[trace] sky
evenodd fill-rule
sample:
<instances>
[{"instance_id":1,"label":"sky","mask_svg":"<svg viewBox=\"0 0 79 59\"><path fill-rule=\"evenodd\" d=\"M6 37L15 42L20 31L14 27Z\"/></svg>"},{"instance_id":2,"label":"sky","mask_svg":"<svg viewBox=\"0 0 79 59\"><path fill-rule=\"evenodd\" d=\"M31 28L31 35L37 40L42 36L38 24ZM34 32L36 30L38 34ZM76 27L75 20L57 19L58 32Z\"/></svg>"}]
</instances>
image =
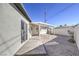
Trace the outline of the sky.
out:
<instances>
[{"instance_id":1,"label":"sky","mask_svg":"<svg viewBox=\"0 0 79 59\"><path fill-rule=\"evenodd\" d=\"M46 17L47 23L55 26L64 25L65 24L70 25L74 25L79 23L79 4L77 3L73 4L69 3L25 3L23 4L26 11L33 23L34 22L44 22L45 18L45 10L46 12Z\"/></svg>"}]
</instances>

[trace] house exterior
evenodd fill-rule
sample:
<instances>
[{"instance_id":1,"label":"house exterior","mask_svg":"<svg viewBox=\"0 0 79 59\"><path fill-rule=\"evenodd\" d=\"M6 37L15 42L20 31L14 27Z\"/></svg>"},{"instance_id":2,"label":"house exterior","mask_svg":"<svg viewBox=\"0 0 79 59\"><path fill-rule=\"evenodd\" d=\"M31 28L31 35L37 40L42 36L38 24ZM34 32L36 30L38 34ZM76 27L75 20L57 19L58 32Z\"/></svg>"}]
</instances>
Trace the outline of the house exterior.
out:
<instances>
[{"instance_id":1,"label":"house exterior","mask_svg":"<svg viewBox=\"0 0 79 59\"><path fill-rule=\"evenodd\" d=\"M28 41L31 35L29 31L29 24L31 21L26 12L25 11L24 6L23 8L22 4L17 3L19 4L12 4L2 3L4 4L0 4L0 55L6 55L4 56L9 55L16 55L14 54L18 51L19 47L20 49L22 45Z\"/></svg>"},{"instance_id":2,"label":"house exterior","mask_svg":"<svg viewBox=\"0 0 79 59\"><path fill-rule=\"evenodd\" d=\"M31 23L31 29L32 33L31 31L32 35L36 35L45 34L51 34L53 30L53 26L46 23L40 22L35 22Z\"/></svg>"},{"instance_id":3,"label":"house exterior","mask_svg":"<svg viewBox=\"0 0 79 59\"><path fill-rule=\"evenodd\" d=\"M50 25L47 31L47 34L49 34L53 35L54 33L54 26L52 26Z\"/></svg>"},{"instance_id":4,"label":"house exterior","mask_svg":"<svg viewBox=\"0 0 79 59\"><path fill-rule=\"evenodd\" d=\"M39 34L39 29L40 31L39 26L40 25L33 23L31 23L30 26L30 31L32 36L38 36Z\"/></svg>"}]
</instances>

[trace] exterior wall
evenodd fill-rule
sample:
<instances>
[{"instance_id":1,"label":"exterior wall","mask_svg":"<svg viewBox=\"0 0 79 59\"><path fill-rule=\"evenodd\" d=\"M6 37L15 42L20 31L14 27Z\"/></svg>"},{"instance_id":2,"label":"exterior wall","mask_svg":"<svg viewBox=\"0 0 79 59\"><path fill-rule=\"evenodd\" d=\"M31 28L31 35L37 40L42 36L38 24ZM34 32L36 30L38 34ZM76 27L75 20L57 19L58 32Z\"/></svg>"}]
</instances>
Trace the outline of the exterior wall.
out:
<instances>
[{"instance_id":1,"label":"exterior wall","mask_svg":"<svg viewBox=\"0 0 79 59\"><path fill-rule=\"evenodd\" d=\"M48 31L47 29L47 34L52 34L50 35L54 34L54 27L49 27Z\"/></svg>"},{"instance_id":2,"label":"exterior wall","mask_svg":"<svg viewBox=\"0 0 79 59\"><path fill-rule=\"evenodd\" d=\"M34 35L47 34L53 34L53 26L50 26L46 24L40 23L31 23L30 28L31 26L31 32L34 37Z\"/></svg>"},{"instance_id":3,"label":"exterior wall","mask_svg":"<svg viewBox=\"0 0 79 59\"><path fill-rule=\"evenodd\" d=\"M78 48L79 50L79 25L75 27L74 32L74 39L76 42Z\"/></svg>"},{"instance_id":4,"label":"exterior wall","mask_svg":"<svg viewBox=\"0 0 79 59\"><path fill-rule=\"evenodd\" d=\"M0 4L0 55L14 55L16 52L21 47L22 44L21 42L21 19L24 21L28 24L30 23L28 21L25 21L26 19L23 16L21 16L21 14L18 13L14 8L10 5L9 4ZM29 29L29 25L27 26L27 31ZM28 37L30 34L28 33ZM27 39L29 39L29 37ZM28 31L28 32L30 32Z\"/></svg>"},{"instance_id":5,"label":"exterior wall","mask_svg":"<svg viewBox=\"0 0 79 59\"><path fill-rule=\"evenodd\" d=\"M73 31L74 28L72 27L63 27L59 28L54 28L54 34L62 35L66 35L69 36L70 34L69 35L68 30Z\"/></svg>"},{"instance_id":6,"label":"exterior wall","mask_svg":"<svg viewBox=\"0 0 79 59\"><path fill-rule=\"evenodd\" d=\"M40 29L40 34L47 34L47 29Z\"/></svg>"},{"instance_id":7,"label":"exterior wall","mask_svg":"<svg viewBox=\"0 0 79 59\"><path fill-rule=\"evenodd\" d=\"M32 36L30 30L30 25L31 24L27 23L27 40L29 40Z\"/></svg>"},{"instance_id":8,"label":"exterior wall","mask_svg":"<svg viewBox=\"0 0 79 59\"><path fill-rule=\"evenodd\" d=\"M34 36L39 35L39 25L32 24L30 25L31 29L31 34Z\"/></svg>"},{"instance_id":9,"label":"exterior wall","mask_svg":"<svg viewBox=\"0 0 79 59\"><path fill-rule=\"evenodd\" d=\"M47 28L48 30L47 25L39 24L40 25L40 29L39 33L42 34L47 34Z\"/></svg>"}]
</instances>

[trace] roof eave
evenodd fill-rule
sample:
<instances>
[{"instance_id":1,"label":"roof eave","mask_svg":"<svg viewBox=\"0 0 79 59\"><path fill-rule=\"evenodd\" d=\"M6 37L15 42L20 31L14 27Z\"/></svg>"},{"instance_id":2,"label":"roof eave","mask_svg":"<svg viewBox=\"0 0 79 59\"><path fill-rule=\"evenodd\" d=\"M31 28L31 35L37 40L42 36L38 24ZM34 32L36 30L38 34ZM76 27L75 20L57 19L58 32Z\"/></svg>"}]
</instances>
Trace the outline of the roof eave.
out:
<instances>
[{"instance_id":1,"label":"roof eave","mask_svg":"<svg viewBox=\"0 0 79 59\"><path fill-rule=\"evenodd\" d=\"M25 18L30 22L31 22L31 20L25 11L21 3L13 3L15 6Z\"/></svg>"}]
</instances>

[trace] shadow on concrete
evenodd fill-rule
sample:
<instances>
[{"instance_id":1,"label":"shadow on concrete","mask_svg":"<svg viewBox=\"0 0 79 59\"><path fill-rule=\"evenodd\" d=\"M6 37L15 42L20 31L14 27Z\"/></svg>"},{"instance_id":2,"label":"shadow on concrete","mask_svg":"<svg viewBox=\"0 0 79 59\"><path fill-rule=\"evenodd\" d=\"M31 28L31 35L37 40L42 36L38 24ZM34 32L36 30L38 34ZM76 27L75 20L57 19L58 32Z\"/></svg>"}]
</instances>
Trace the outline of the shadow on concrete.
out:
<instances>
[{"instance_id":1,"label":"shadow on concrete","mask_svg":"<svg viewBox=\"0 0 79 59\"><path fill-rule=\"evenodd\" d=\"M47 55L44 45L41 45L36 48L23 54L21 55L15 55L18 56L46 56Z\"/></svg>"}]
</instances>

